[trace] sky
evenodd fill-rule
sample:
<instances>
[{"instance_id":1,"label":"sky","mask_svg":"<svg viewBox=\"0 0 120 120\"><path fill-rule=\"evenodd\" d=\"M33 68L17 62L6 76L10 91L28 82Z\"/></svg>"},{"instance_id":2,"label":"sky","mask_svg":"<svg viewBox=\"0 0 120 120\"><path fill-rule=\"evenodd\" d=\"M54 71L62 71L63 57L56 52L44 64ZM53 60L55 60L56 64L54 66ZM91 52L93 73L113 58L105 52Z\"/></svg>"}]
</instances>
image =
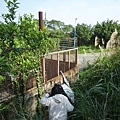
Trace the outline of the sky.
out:
<instances>
[{"instance_id":1,"label":"sky","mask_svg":"<svg viewBox=\"0 0 120 120\"><path fill-rule=\"evenodd\" d=\"M94 25L98 22L101 23L104 21L111 20L116 21L118 20L119 22L117 23L120 23L120 0L18 0L19 4L19 7L16 14L17 18L18 18L19 15L28 14L33 14L35 19L38 19L38 13L39 11L43 12L43 19L45 19L45 12L46 14L46 19L50 21L50 20L55 19L53 20L58 20L65 23L66 25L70 24L74 26L79 23L80 24L84 23L88 25ZM0 21L3 21L2 16L1 18L2 13L7 13L6 2L5 4L4 0L0 0ZM77 17L77 21L76 19Z\"/></svg>"}]
</instances>

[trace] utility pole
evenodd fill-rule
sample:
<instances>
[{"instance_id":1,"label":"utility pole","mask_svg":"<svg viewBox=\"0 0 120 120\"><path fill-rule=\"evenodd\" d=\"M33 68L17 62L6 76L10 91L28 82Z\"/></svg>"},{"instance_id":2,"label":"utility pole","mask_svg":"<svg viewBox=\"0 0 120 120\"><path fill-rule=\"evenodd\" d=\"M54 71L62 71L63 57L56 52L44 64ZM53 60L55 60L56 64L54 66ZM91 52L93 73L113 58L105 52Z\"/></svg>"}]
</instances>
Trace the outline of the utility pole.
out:
<instances>
[{"instance_id":1,"label":"utility pole","mask_svg":"<svg viewBox=\"0 0 120 120\"><path fill-rule=\"evenodd\" d=\"M76 46L76 24L77 18L75 18L74 31L74 49Z\"/></svg>"}]
</instances>

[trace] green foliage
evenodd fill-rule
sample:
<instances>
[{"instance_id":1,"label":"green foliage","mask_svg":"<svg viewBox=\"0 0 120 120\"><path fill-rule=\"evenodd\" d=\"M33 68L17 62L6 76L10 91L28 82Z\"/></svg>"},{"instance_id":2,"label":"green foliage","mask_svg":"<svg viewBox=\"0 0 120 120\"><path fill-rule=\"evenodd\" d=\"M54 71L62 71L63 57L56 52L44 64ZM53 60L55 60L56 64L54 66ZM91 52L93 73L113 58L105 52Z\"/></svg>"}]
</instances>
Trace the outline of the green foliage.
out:
<instances>
[{"instance_id":1,"label":"green foliage","mask_svg":"<svg viewBox=\"0 0 120 120\"><path fill-rule=\"evenodd\" d=\"M6 69L9 71L11 70L11 72L15 75L17 75L16 71L21 71L22 73L27 72L32 69L37 68L38 65L39 67L39 56L43 56L44 54L49 52L49 50L53 50L56 46L55 47L56 43L52 39L48 39L48 38L46 35L46 29L42 30L44 31L39 31L39 27L37 25L36 20L34 20L33 15L26 15L26 14L22 17L21 15L18 22L18 23L11 21L11 19L16 17L13 17L15 14L16 9L18 8L17 4L18 4L16 0L12 0L14 1L6 1L6 2L8 6L10 16L6 16L8 15L6 14L3 15L6 23L8 24L2 23L0 25L0 49L1 63L2 63L0 67L2 73L3 72L6 70L5 65L10 69ZM13 13L11 10L11 9L14 11ZM12 8L13 6L13 10ZM7 22L6 20L7 18Z\"/></svg>"},{"instance_id":2,"label":"green foliage","mask_svg":"<svg viewBox=\"0 0 120 120\"><path fill-rule=\"evenodd\" d=\"M71 33L73 29L72 25L65 25L64 22L63 22L56 20L50 20L52 21L47 21L47 27L49 30L49 32L48 37L53 38L61 38L70 37Z\"/></svg>"},{"instance_id":3,"label":"green foliage","mask_svg":"<svg viewBox=\"0 0 120 120\"><path fill-rule=\"evenodd\" d=\"M12 1L8 0L3 0L6 2L7 6L6 6L8 9L9 13L5 14L2 14L3 17L6 23L13 22L16 17L15 15L17 7L18 9L19 7L18 6L19 2L18 4L17 0L10 0Z\"/></svg>"},{"instance_id":4,"label":"green foliage","mask_svg":"<svg viewBox=\"0 0 120 120\"><path fill-rule=\"evenodd\" d=\"M59 29L59 30L63 28L64 27L64 23L60 21L56 20L50 20L52 21L47 21L47 25L51 30L55 30Z\"/></svg>"},{"instance_id":5,"label":"green foliage","mask_svg":"<svg viewBox=\"0 0 120 120\"><path fill-rule=\"evenodd\" d=\"M90 42L92 35L91 28L90 24L89 26L83 23L84 24L79 25L81 24L77 24L76 29L77 36L78 42L78 46L87 45L88 45L92 42Z\"/></svg>"},{"instance_id":6,"label":"green foliage","mask_svg":"<svg viewBox=\"0 0 120 120\"><path fill-rule=\"evenodd\" d=\"M76 29L76 35L78 42L78 46L82 46L86 45L84 46L94 45L96 35L97 37L98 35L98 37L100 41L100 43L98 44L102 45L102 37L105 41L105 43L104 47L106 47L106 44L110 38L111 34L115 31L116 28L118 32L120 35L120 26L117 21L109 20L109 19L105 21L104 21L101 23L97 22L96 25L93 26L82 23L83 24L77 24ZM44 21L46 26L47 26L47 27L49 31L48 36L51 38L67 38L65 37L69 38L72 37L73 39L74 35L74 32L75 28L71 25L66 25L62 22L57 20L50 20L52 21L47 21L47 24L46 23L46 21Z\"/></svg>"},{"instance_id":7,"label":"green foliage","mask_svg":"<svg viewBox=\"0 0 120 120\"><path fill-rule=\"evenodd\" d=\"M69 24L70 25L64 25L63 31L65 35L65 37L66 37L70 38L73 30L73 26Z\"/></svg>"},{"instance_id":8,"label":"green foliage","mask_svg":"<svg viewBox=\"0 0 120 120\"><path fill-rule=\"evenodd\" d=\"M84 54L84 52L89 53L91 52L91 49L94 53L101 52L100 49L95 47L91 45L92 46L79 46L78 49L78 53L80 54Z\"/></svg>"},{"instance_id":9,"label":"green foliage","mask_svg":"<svg viewBox=\"0 0 120 120\"><path fill-rule=\"evenodd\" d=\"M120 118L120 106L119 102L120 98L120 84L119 80L120 76L120 59L119 61L120 55L120 50L116 50L114 54L111 54L109 57L106 53L106 56L102 58L100 58L92 65L91 65L83 71L79 73L79 78L75 84L74 86L75 98L75 108L74 112L71 117L73 119L95 120L99 119L100 120L119 120Z\"/></svg>"},{"instance_id":10,"label":"green foliage","mask_svg":"<svg viewBox=\"0 0 120 120\"><path fill-rule=\"evenodd\" d=\"M0 76L0 85L1 87L4 79L4 78L1 74Z\"/></svg>"},{"instance_id":11,"label":"green foliage","mask_svg":"<svg viewBox=\"0 0 120 120\"><path fill-rule=\"evenodd\" d=\"M115 31L116 28L119 34L120 32L120 24L119 26L118 21L109 20L109 18L107 21L103 21L101 24L97 22L97 23L94 27L93 25L92 32L93 30L93 34L94 38L95 36L99 36L97 37L100 38L100 46L102 43L102 37L105 41L105 46L106 44L110 38L111 34Z\"/></svg>"},{"instance_id":12,"label":"green foliage","mask_svg":"<svg viewBox=\"0 0 120 120\"><path fill-rule=\"evenodd\" d=\"M26 81L29 75L35 76L37 80L38 92L38 102L40 98L41 94L41 85L40 87L41 81L41 70L40 59L47 53L56 49L56 40L49 38L48 39L47 30L45 27L44 30L39 30L39 28L37 24L37 21L32 17L34 17L31 13L30 15L24 14L24 16L20 16L18 23L14 22L16 10L18 8L18 4L17 0L5 0L9 13L5 14L2 15L5 21L4 22L0 22L0 70L1 82L3 78L4 75L5 77L6 72L10 72L14 77L13 86L16 103L13 110L15 109L16 111L15 119L19 118L18 119L26 120L26 114L24 109L25 99L26 85ZM18 90L22 85L22 91ZM21 101L21 97L20 95L21 93L23 98ZM8 109L10 110L12 107L11 105ZM38 105L38 109L40 107L38 103Z\"/></svg>"},{"instance_id":13,"label":"green foliage","mask_svg":"<svg viewBox=\"0 0 120 120\"><path fill-rule=\"evenodd\" d=\"M54 38L64 38L64 34L63 31L57 30L51 30L49 36L49 37Z\"/></svg>"}]
</instances>

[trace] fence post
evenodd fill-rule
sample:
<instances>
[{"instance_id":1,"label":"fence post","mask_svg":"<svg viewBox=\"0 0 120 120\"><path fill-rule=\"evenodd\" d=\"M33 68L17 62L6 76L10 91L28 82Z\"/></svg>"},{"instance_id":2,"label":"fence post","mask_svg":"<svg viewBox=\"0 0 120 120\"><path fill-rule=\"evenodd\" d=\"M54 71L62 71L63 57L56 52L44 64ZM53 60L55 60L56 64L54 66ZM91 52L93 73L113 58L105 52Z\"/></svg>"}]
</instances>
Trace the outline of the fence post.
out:
<instances>
[{"instance_id":1,"label":"fence post","mask_svg":"<svg viewBox=\"0 0 120 120\"><path fill-rule=\"evenodd\" d=\"M51 55L51 59L53 59L53 55Z\"/></svg>"},{"instance_id":2,"label":"fence post","mask_svg":"<svg viewBox=\"0 0 120 120\"><path fill-rule=\"evenodd\" d=\"M59 74L59 51L57 54L57 61L58 71L57 69L58 72L58 76Z\"/></svg>"},{"instance_id":3,"label":"fence post","mask_svg":"<svg viewBox=\"0 0 120 120\"><path fill-rule=\"evenodd\" d=\"M63 52L63 62L67 61L66 60L66 52Z\"/></svg>"},{"instance_id":4,"label":"fence post","mask_svg":"<svg viewBox=\"0 0 120 120\"><path fill-rule=\"evenodd\" d=\"M70 71L70 51L68 51L68 68Z\"/></svg>"},{"instance_id":5,"label":"fence post","mask_svg":"<svg viewBox=\"0 0 120 120\"><path fill-rule=\"evenodd\" d=\"M74 50L76 51L75 54L75 62L77 66L78 63L78 49Z\"/></svg>"}]
</instances>

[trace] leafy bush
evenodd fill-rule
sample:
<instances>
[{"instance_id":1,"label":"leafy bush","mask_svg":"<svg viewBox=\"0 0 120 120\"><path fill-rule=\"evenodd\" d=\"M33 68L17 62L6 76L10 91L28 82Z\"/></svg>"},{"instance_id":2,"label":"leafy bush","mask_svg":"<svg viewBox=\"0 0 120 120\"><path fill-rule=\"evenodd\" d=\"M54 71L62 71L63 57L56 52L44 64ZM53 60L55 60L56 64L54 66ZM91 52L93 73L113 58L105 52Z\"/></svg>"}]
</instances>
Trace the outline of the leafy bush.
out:
<instances>
[{"instance_id":1,"label":"leafy bush","mask_svg":"<svg viewBox=\"0 0 120 120\"><path fill-rule=\"evenodd\" d=\"M35 20L33 15L31 13L30 15L24 14L24 16L20 16L18 22L15 22L16 14L15 16L17 8L19 8L18 3L19 5L18 0L4 0L7 5L6 7L8 8L8 13L2 15L4 22L0 22L0 76L4 76L5 76L7 71L12 74L14 79L12 82L14 85L13 89L14 93L13 92L11 93L15 95L14 99L16 102L15 107L11 106L7 109L8 111L12 109L13 111L16 110L16 114L15 117L18 115L19 117L24 117L25 120L26 118L26 114L24 110L25 102L26 85L26 81L29 75L34 74L34 77L36 77L38 90L37 107L37 111L40 117L40 103L39 103L41 92L41 87L40 85L42 76L41 75L41 58L47 53L51 50L56 49L56 41L50 38L48 38L47 34L47 30L45 27L43 30L39 30L39 26L37 25L37 21ZM19 90L19 89L21 85L22 87L21 94ZM23 96L23 100L21 100L20 94L24 95ZM2 113L6 112L2 108ZM1 85L2 78L3 77L1 77L0 83Z\"/></svg>"}]
</instances>

